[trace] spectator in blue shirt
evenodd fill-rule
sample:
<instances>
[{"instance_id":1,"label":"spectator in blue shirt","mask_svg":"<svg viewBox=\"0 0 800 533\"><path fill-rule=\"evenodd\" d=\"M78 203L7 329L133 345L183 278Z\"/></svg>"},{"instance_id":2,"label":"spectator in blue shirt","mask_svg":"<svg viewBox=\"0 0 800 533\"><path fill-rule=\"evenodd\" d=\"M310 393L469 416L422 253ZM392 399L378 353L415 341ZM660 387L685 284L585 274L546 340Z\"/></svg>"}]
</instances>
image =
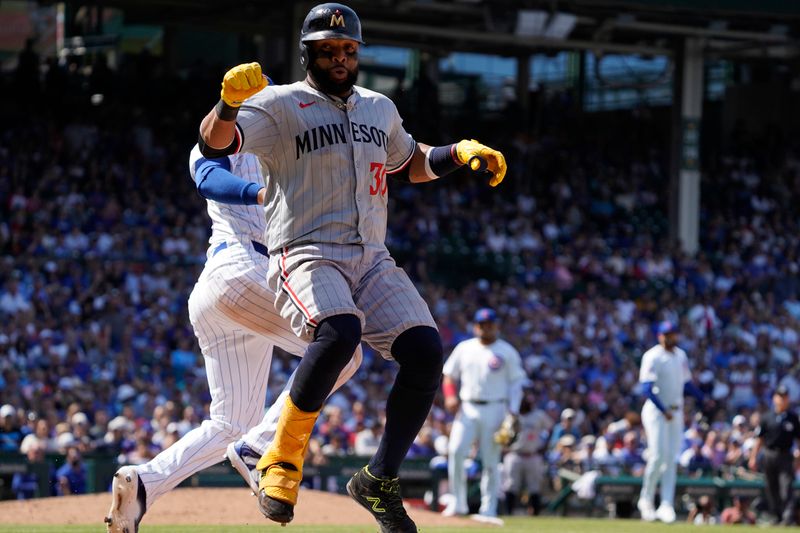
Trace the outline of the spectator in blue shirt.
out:
<instances>
[{"instance_id":1,"label":"spectator in blue shirt","mask_svg":"<svg viewBox=\"0 0 800 533\"><path fill-rule=\"evenodd\" d=\"M581 435L578 429L574 425L574 421L576 414L575 409L567 408L562 411L560 418L560 422L555 425L550 436L548 449L552 450L561 438L566 435L572 435L576 440L580 439Z\"/></svg>"},{"instance_id":2,"label":"spectator in blue shirt","mask_svg":"<svg viewBox=\"0 0 800 533\"><path fill-rule=\"evenodd\" d=\"M67 451L66 463L56 471L56 489L59 496L74 494L86 494L86 486L87 470L82 460L82 456L76 447L70 446Z\"/></svg>"},{"instance_id":3,"label":"spectator in blue shirt","mask_svg":"<svg viewBox=\"0 0 800 533\"><path fill-rule=\"evenodd\" d=\"M614 363L611 354L605 354L600 357L598 362L591 365L584 373L584 378L587 383L592 384L599 380L602 383L603 389L607 390L613 386L617 380L617 374L614 370Z\"/></svg>"},{"instance_id":4,"label":"spectator in blue shirt","mask_svg":"<svg viewBox=\"0 0 800 533\"><path fill-rule=\"evenodd\" d=\"M38 474L31 467L24 473L17 473L13 475L11 487L12 491L18 500L31 499L42 495L38 494L39 482L40 482ZM45 444L37 440L28 447L27 453L27 457L29 465L35 465L43 462L45 455Z\"/></svg>"},{"instance_id":5,"label":"spectator in blue shirt","mask_svg":"<svg viewBox=\"0 0 800 533\"><path fill-rule=\"evenodd\" d=\"M642 447L637 433L633 431L628 431L623 438L623 446L619 449L615 451L615 455L627 473L637 476L642 476L646 462L642 455Z\"/></svg>"},{"instance_id":6,"label":"spectator in blue shirt","mask_svg":"<svg viewBox=\"0 0 800 533\"><path fill-rule=\"evenodd\" d=\"M0 452L17 453L23 436L17 421L16 409L11 404L5 404L0 409Z\"/></svg>"}]
</instances>

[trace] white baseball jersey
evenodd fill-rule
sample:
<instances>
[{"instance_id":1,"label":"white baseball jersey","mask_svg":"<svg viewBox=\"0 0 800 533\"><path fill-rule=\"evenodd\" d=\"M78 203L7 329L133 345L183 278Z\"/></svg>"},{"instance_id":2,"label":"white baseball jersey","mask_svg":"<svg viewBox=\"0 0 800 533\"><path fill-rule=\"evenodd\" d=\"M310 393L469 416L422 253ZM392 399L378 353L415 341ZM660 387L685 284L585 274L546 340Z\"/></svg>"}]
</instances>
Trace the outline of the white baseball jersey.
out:
<instances>
[{"instance_id":1,"label":"white baseball jersey","mask_svg":"<svg viewBox=\"0 0 800 533\"><path fill-rule=\"evenodd\" d=\"M675 347L669 352L659 344L653 347L644 354L642 360L639 379L640 383L654 382L654 391L662 403L666 406L675 406L679 407L683 406L684 384L692 379L686 353L679 347Z\"/></svg>"},{"instance_id":2,"label":"white baseball jersey","mask_svg":"<svg viewBox=\"0 0 800 533\"><path fill-rule=\"evenodd\" d=\"M249 239L260 243L264 240L265 224L263 207L256 205L239 205L227 204L207 199L207 211L212 223L212 234L209 241L213 247L231 237L246 243ZM257 158L252 156L231 156L231 173L247 181L256 183L262 187L266 186L266 179ZM196 144L190 155L190 172L194 178L195 164L202 156Z\"/></svg>"},{"instance_id":3,"label":"white baseball jersey","mask_svg":"<svg viewBox=\"0 0 800 533\"><path fill-rule=\"evenodd\" d=\"M480 515L497 516L497 491L499 484L498 466L501 455L501 448L493 438L509 408L509 389L511 385L525 378L518 352L507 342L499 339L489 345L483 345L477 337L457 344L444 366L442 374L460 382L459 396L463 402L453 423L448 444L448 476L450 489L456 498L453 504L456 513L467 514L467 483L463 464L474 442L478 442L483 470L481 484L481 500Z\"/></svg>"},{"instance_id":4,"label":"white baseball jersey","mask_svg":"<svg viewBox=\"0 0 800 533\"><path fill-rule=\"evenodd\" d=\"M384 248L387 211L387 175L398 171L408 164L415 149L415 142L402 126L402 121L392 101L381 94L356 86L346 102L324 94L303 81L287 85L269 86L244 102L238 113L236 134L240 144L239 151L256 153L268 175L266 212L268 232L265 240L271 255L284 248L305 244L359 244Z\"/></svg>"},{"instance_id":5,"label":"white baseball jersey","mask_svg":"<svg viewBox=\"0 0 800 533\"><path fill-rule=\"evenodd\" d=\"M207 199L207 210L212 222L212 234L210 238L209 261L199 283L195 288L199 300L201 295L212 300L215 309L224 313L237 323L246 326L253 332L269 339L276 345L293 354L300 355L305 351L306 343L298 340L288 324L274 310L275 297L266 285L268 258L253 250L253 242L261 243L265 232L265 221L262 207L255 205L239 205L227 204ZM265 178L257 159L251 155L242 154L230 156L231 173L247 181L264 184ZM196 145L191 152L189 166L193 178L195 170L195 162L203 157ZM219 275L224 282L209 283L206 279L212 273ZM227 257L226 265L218 265L223 259L214 259L215 252ZM218 251L223 242L229 245L230 249Z\"/></svg>"},{"instance_id":6,"label":"white baseball jersey","mask_svg":"<svg viewBox=\"0 0 800 533\"><path fill-rule=\"evenodd\" d=\"M443 367L444 375L460 381L459 397L463 401L489 401L508 400L509 385L526 378L526 374L522 368L520 356L516 349L500 338L490 345L483 345L477 337L462 342L457 345Z\"/></svg>"}]
</instances>

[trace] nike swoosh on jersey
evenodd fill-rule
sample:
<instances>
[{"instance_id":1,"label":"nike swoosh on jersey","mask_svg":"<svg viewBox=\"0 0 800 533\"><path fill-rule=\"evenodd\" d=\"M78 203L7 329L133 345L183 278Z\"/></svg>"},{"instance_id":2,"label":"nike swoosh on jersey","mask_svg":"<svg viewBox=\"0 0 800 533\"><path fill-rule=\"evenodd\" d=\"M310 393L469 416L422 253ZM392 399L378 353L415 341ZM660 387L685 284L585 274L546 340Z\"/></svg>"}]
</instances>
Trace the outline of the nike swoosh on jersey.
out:
<instances>
[{"instance_id":1,"label":"nike swoosh on jersey","mask_svg":"<svg viewBox=\"0 0 800 533\"><path fill-rule=\"evenodd\" d=\"M302 109L303 109L312 105L316 103L316 101L311 101L313 102L305 103L299 103L299 107Z\"/></svg>"}]
</instances>

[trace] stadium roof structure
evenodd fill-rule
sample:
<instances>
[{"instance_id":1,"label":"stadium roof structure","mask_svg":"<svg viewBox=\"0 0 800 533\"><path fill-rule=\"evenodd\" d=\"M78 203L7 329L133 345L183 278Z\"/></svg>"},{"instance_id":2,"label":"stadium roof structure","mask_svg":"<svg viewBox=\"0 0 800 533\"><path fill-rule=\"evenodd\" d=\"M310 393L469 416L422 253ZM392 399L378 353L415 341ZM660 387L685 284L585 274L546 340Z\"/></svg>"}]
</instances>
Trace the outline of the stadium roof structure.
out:
<instances>
[{"instance_id":1,"label":"stadium roof structure","mask_svg":"<svg viewBox=\"0 0 800 533\"><path fill-rule=\"evenodd\" d=\"M355 8L361 17L367 42L440 51L471 51L508 56L518 56L550 50L592 50L596 52L653 55L672 55L676 42L685 37L703 38L707 55L734 58L791 58L800 54L800 2L781 0L352 0L345 2ZM227 0L86 0L66 2L73 9L88 7L114 7L124 10L127 23L154 24L257 33L291 38L296 34L298 22L315 2L247 1L232 3Z\"/></svg>"},{"instance_id":2,"label":"stadium roof structure","mask_svg":"<svg viewBox=\"0 0 800 533\"><path fill-rule=\"evenodd\" d=\"M436 56L457 52L474 52L515 58L517 63L516 88L523 128L531 115L529 87L531 55L571 50L588 51L598 56L619 54L670 58L663 77L670 80L672 92L670 179L670 233L687 253L694 254L699 247L700 161L700 137L704 91L704 68L707 60L721 58L736 61L796 62L800 52L800 2L785 0L345 0L359 14L367 44L390 45L432 52L423 60L434 65ZM122 10L125 25L155 25L164 28L164 40L170 43L172 34L211 31L237 34L240 44L251 35L251 45L263 50L269 46L274 56L283 56L291 74L282 73L288 79L300 79L303 75L296 57L299 32L304 16L317 1L299 1L161 0L67 0L65 14L66 35L82 42L84 37L115 39L102 31L102 10L108 7ZM585 66L581 65L578 80L582 79ZM579 92L586 85L578 81ZM46 5L53 0L39 0Z\"/></svg>"}]
</instances>

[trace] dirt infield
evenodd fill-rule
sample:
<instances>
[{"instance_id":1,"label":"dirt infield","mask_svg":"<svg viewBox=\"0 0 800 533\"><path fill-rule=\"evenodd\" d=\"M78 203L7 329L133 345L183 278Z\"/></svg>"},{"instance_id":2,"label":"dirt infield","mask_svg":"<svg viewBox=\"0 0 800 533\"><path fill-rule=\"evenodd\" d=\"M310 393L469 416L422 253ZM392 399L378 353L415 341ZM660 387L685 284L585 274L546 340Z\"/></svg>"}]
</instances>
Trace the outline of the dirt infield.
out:
<instances>
[{"instance_id":1,"label":"dirt infield","mask_svg":"<svg viewBox=\"0 0 800 533\"><path fill-rule=\"evenodd\" d=\"M262 526L270 523L258 512L256 499L244 489L230 488L211 489L205 488L185 488L172 491L159 500L147 514L142 523L142 528L145 532L147 524L202 525L247 525ZM0 524L101 524L110 503L110 494L93 494L91 495L40 499L25 501L0 501ZM293 524L302 525L374 525L372 517L347 496L303 489L300 495ZM427 510L411 509L409 513L419 526L431 526L476 527L476 523L468 519L446 518Z\"/></svg>"}]
</instances>

